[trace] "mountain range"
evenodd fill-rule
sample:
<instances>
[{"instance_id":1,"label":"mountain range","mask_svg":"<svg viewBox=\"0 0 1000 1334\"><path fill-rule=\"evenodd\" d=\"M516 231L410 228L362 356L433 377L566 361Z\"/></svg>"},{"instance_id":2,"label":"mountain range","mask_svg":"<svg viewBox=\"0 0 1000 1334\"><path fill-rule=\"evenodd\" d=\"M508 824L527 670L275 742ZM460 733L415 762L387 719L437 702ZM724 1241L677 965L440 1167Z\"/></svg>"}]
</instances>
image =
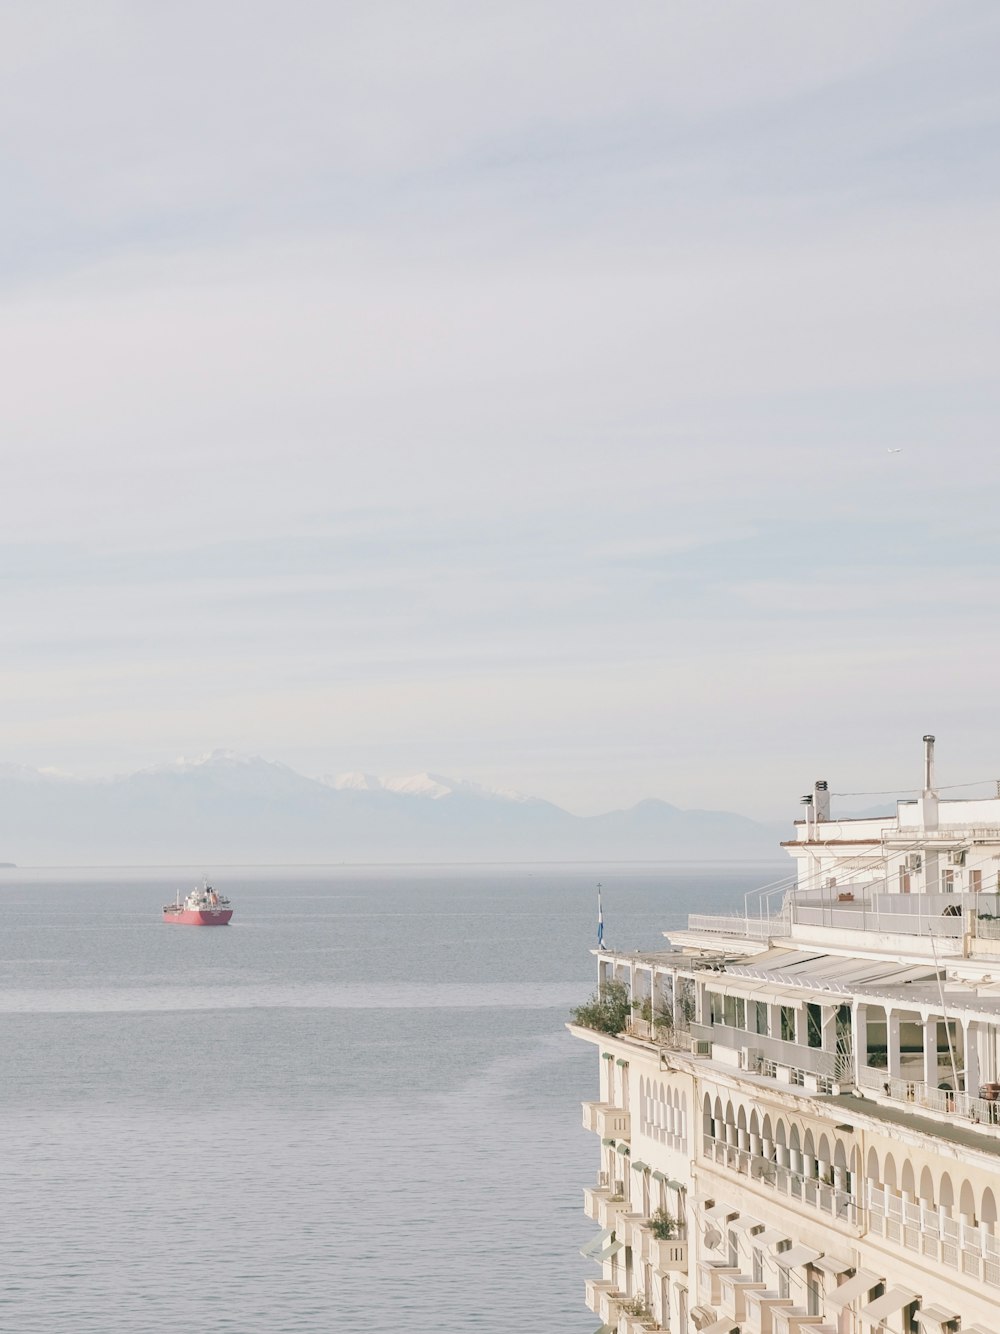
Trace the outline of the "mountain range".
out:
<instances>
[{"instance_id":1,"label":"mountain range","mask_svg":"<svg viewBox=\"0 0 1000 1334\"><path fill-rule=\"evenodd\" d=\"M0 766L0 856L22 865L90 864L357 863L498 861L779 860L778 839L788 836L788 825L763 824L729 811L683 810L655 798L597 816L578 817L546 800L428 773L396 780L358 773L313 780L280 763L218 751L206 757L101 780L79 779L18 766Z\"/></svg>"}]
</instances>

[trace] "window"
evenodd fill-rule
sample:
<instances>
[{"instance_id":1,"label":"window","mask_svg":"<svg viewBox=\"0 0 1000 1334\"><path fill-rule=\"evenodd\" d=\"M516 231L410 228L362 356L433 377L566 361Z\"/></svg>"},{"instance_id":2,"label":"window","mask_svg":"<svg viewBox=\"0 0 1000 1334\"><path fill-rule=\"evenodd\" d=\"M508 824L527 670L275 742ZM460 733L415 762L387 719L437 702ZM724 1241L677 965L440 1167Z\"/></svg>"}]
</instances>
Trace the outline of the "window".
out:
<instances>
[{"instance_id":1,"label":"window","mask_svg":"<svg viewBox=\"0 0 1000 1334\"><path fill-rule=\"evenodd\" d=\"M794 1042L796 1038L795 1013L794 1007L788 1006L780 1006L781 1040L788 1042Z\"/></svg>"},{"instance_id":2,"label":"window","mask_svg":"<svg viewBox=\"0 0 1000 1334\"><path fill-rule=\"evenodd\" d=\"M807 1311L810 1316L817 1316L822 1314L822 1299L821 1276L820 1272L812 1266L807 1266L804 1271L807 1295Z\"/></svg>"},{"instance_id":3,"label":"window","mask_svg":"<svg viewBox=\"0 0 1000 1334\"><path fill-rule=\"evenodd\" d=\"M807 1032L807 1044L813 1048L820 1048L822 1044L822 1010L820 1005L811 1002L806 1004Z\"/></svg>"},{"instance_id":4,"label":"window","mask_svg":"<svg viewBox=\"0 0 1000 1334\"><path fill-rule=\"evenodd\" d=\"M754 1008L754 1024L753 1031L761 1035L767 1035L768 1031L768 1007L766 1002L762 1001L754 1001L752 1004Z\"/></svg>"}]
</instances>

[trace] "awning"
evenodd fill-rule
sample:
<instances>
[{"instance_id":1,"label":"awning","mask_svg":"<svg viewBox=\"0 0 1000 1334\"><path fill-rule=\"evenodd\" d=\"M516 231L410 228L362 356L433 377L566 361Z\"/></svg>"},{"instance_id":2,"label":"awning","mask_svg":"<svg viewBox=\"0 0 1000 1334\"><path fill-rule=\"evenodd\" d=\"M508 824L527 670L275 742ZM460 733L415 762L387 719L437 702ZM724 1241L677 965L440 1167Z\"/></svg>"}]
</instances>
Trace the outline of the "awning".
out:
<instances>
[{"instance_id":1,"label":"awning","mask_svg":"<svg viewBox=\"0 0 1000 1334\"><path fill-rule=\"evenodd\" d=\"M619 1143L616 1147L616 1152L622 1155L630 1155L630 1147L624 1143Z\"/></svg>"},{"instance_id":2,"label":"awning","mask_svg":"<svg viewBox=\"0 0 1000 1334\"><path fill-rule=\"evenodd\" d=\"M854 1262L842 1259L833 1255L826 1254L816 1258L814 1262L815 1267L826 1273L838 1277L850 1269L854 1268Z\"/></svg>"},{"instance_id":3,"label":"awning","mask_svg":"<svg viewBox=\"0 0 1000 1334\"><path fill-rule=\"evenodd\" d=\"M860 1314L863 1318L873 1322L880 1322L889 1315L914 1302L919 1300L919 1295L907 1289L899 1288L894 1288L867 1306L861 1308Z\"/></svg>"},{"instance_id":4,"label":"awning","mask_svg":"<svg viewBox=\"0 0 1000 1334\"><path fill-rule=\"evenodd\" d=\"M624 1058L619 1057L616 1061L616 1065L620 1067L625 1067L630 1063Z\"/></svg>"},{"instance_id":5,"label":"awning","mask_svg":"<svg viewBox=\"0 0 1000 1334\"><path fill-rule=\"evenodd\" d=\"M960 1314L948 1308L935 1305L920 1308L916 1313L920 1334L951 1334L945 1327L960 1321Z\"/></svg>"},{"instance_id":6,"label":"awning","mask_svg":"<svg viewBox=\"0 0 1000 1334\"><path fill-rule=\"evenodd\" d=\"M863 1294L867 1293L875 1286L885 1281L879 1276L869 1271L860 1270L854 1277L825 1295L826 1304L840 1309L853 1302Z\"/></svg>"},{"instance_id":7,"label":"awning","mask_svg":"<svg viewBox=\"0 0 1000 1334\"><path fill-rule=\"evenodd\" d=\"M700 1334L730 1334L734 1331L738 1331L740 1326L729 1317L724 1317L708 1325L701 1328Z\"/></svg>"},{"instance_id":8,"label":"awning","mask_svg":"<svg viewBox=\"0 0 1000 1334\"><path fill-rule=\"evenodd\" d=\"M779 1243L790 1240L784 1231L767 1227L764 1231L750 1238L751 1246L757 1249L770 1248Z\"/></svg>"},{"instance_id":9,"label":"awning","mask_svg":"<svg viewBox=\"0 0 1000 1334\"><path fill-rule=\"evenodd\" d=\"M667 1187L678 1191L682 1191L687 1189L686 1185L678 1180L668 1179L666 1183Z\"/></svg>"},{"instance_id":10,"label":"awning","mask_svg":"<svg viewBox=\"0 0 1000 1334\"><path fill-rule=\"evenodd\" d=\"M593 1257L598 1262L603 1263L616 1255L624 1246L624 1241L616 1240L611 1242L601 1251L594 1254Z\"/></svg>"},{"instance_id":11,"label":"awning","mask_svg":"<svg viewBox=\"0 0 1000 1334\"><path fill-rule=\"evenodd\" d=\"M641 1161L636 1161L631 1164L632 1170L639 1171L649 1171L649 1165Z\"/></svg>"},{"instance_id":12,"label":"awning","mask_svg":"<svg viewBox=\"0 0 1000 1334\"><path fill-rule=\"evenodd\" d=\"M776 1263L786 1269L794 1268L809 1264L818 1258L823 1253L812 1248L802 1245L797 1245L786 1251L775 1253L773 1257Z\"/></svg>"},{"instance_id":13,"label":"awning","mask_svg":"<svg viewBox=\"0 0 1000 1334\"><path fill-rule=\"evenodd\" d=\"M718 1221L723 1222L729 1217L738 1216L739 1211L731 1205L720 1203L705 1210L705 1217Z\"/></svg>"},{"instance_id":14,"label":"awning","mask_svg":"<svg viewBox=\"0 0 1000 1334\"><path fill-rule=\"evenodd\" d=\"M666 1176L662 1171L656 1170L651 1173L651 1179L659 1181L667 1181Z\"/></svg>"},{"instance_id":15,"label":"awning","mask_svg":"<svg viewBox=\"0 0 1000 1334\"><path fill-rule=\"evenodd\" d=\"M616 1143L614 1137L604 1137L601 1143L605 1146L612 1146Z\"/></svg>"},{"instance_id":16,"label":"awning","mask_svg":"<svg viewBox=\"0 0 1000 1334\"><path fill-rule=\"evenodd\" d=\"M583 1246L579 1249L582 1256L588 1257L598 1250L607 1245L611 1238L613 1233L613 1229L604 1229Z\"/></svg>"},{"instance_id":17,"label":"awning","mask_svg":"<svg viewBox=\"0 0 1000 1334\"><path fill-rule=\"evenodd\" d=\"M764 1225L761 1221L748 1215L740 1215L730 1226L733 1231L741 1233L757 1227L763 1227Z\"/></svg>"}]
</instances>

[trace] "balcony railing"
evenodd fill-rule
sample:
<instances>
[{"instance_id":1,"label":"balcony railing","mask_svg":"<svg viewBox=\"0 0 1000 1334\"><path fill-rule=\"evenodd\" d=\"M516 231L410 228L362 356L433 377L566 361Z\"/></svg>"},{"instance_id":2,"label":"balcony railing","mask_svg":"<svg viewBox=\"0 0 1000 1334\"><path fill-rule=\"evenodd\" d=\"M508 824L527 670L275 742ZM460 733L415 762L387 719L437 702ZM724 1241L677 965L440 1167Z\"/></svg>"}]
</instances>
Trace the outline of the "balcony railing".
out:
<instances>
[{"instance_id":1,"label":"balcony railing","mask_svg":"<svg viewBox=\"0 0 1000 1334\"><path fill-rule=\"evenodd\" d=\"M858 1086L879 1092L893 1101L903 1103L911 1107L920 1107L954 1117L966 1118L975 1124L1000 1125L1000 1101L986 1099L966 1093L940 1089L923 1082L889 1075L886 1070L863 1066L858 1071Z\"/></svg>"},{"instance_id":2,"label":"balcony railing","mask_svg":"<svg viewBox=\"0 0 1000 1334\"><path fill-rule=\"evenodd\" d=\"M595 1132L603 1138L612 1138L626 1140L630 1138L630 1113L605 1103L591 1102L583 1102L582 1107L582 1121L584 1129Z\"/></svg>"},{"instance_id":3,"label":"balcony railing","mask_svg":"<svg viewBox=\"0 0 1000 1334\"><path fill-rule=\"evenodd\" d=\"M770 1037L727 1025L718 1023L711 1025L691 1024L691 1038L715 1043L728 1049L747 1053L743 1064L746 1069L760 1068L761 1061L793 1068L808 1074L834 1079L850 1077L851 1058L848 1052L835 1052Z\"/></svg>"},{"instance_id":4,"label":"balcony railing","mask_svg":"<svg viewBox=\"0 0 1000 1334\"><path fill-rule=\"evenodd\" d=\"M774 936L787 935L790 923L789 917L785 914L768 917L749 916L740 914L724 915L693 914L688 917L688 931L700 933L729 935L764 941Z\"/></svg>"},{"instance_id":5,"label":"balcony railing","mask_svg":"<svg viewBox=\"0 0 1000 1334\"><path fill-rule=\"evenodd\" d=\"M869 1182L867 1194L868 1222L870 1231L913 1252L958 1271L967 1277L1000 1288L1000 1238L982 1227L968 1224L940 1210L931 1208L922 1203L908 1201L873 1182Z\"/></svg>"},{"instance_id":6,"label":"balcony railing","mask_svg":"<svg viewBox=\"0 0 1000 1334\"><path fill-rule=\"evenodd\" d=\"M703 1145L705 1156L713 1162L780 1194L817 1209L831 1217L855 1225L861 1220L861 1210L857 1199L849 1193L817 1178L810 1177L706 1134Z\"/></svg>"},{"instance_id":7,"label":"balcony railing","mask_svg":"<svg viewBox=\"0 0 1000 1334\"><path fill-rule=\"evenodd\" d=\"M690 1026L686 1022L681 1025L658 1023L634 1017L630 1022L627 1031L629 1035L643 1041L650 1042L658 1046L681 1051L689 1051L691 1038Z\"/></svg>"}]
</instances>

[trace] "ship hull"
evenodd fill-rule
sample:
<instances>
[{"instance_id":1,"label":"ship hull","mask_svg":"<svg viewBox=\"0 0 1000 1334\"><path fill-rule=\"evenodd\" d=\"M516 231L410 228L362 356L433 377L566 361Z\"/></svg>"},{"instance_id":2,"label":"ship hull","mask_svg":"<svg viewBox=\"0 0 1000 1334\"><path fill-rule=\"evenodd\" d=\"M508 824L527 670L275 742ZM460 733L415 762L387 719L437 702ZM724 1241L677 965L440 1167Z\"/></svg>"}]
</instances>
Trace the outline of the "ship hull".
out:
<instances>
[{"instance_id":1,"label":"ship hull","mask_svg":"<svg viewBox=\"0 0 1000 1334\"><path fill-rule=\"evenodd\" d=\"M209 926L219 926L228 924L233 914L233 909L215 908L217 909L182 909L178 911L164 911L163 916L164 922L174 924Z\"/></svg>"}]
</instances>

